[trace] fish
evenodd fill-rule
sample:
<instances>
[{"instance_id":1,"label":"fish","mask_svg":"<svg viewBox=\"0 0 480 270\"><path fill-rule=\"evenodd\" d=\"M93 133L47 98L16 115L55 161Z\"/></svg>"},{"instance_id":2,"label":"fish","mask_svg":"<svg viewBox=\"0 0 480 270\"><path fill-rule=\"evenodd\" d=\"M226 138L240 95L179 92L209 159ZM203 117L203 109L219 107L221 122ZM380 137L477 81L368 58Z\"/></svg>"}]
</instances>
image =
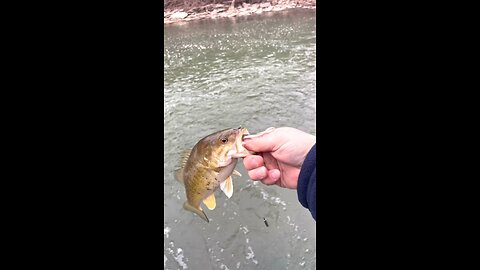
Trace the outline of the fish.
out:
<instances>
[{"instance_id":1,"label":"fish","mask_svg":"<svg viewBox=\"0 0 480 270\"><path fill-rule=\"evenodd\" d=\"M219 188L223 191L225 195L229 198L233 195L233 188L232 175L242 176L235 168L238 158L243 158L252 153L243 147L242 142L244 136L248 136L250 132L245 128L240 127L222 130L209 135L198 141L192 149L185 152L181 160L181 167L175 171L175 179L184 185L187 199L183 204L183 208L194 213L207 222L210 221L201 206L201 202L210 210L216 209L216 201L214 192Z\"/></svg>"}]
</instances>

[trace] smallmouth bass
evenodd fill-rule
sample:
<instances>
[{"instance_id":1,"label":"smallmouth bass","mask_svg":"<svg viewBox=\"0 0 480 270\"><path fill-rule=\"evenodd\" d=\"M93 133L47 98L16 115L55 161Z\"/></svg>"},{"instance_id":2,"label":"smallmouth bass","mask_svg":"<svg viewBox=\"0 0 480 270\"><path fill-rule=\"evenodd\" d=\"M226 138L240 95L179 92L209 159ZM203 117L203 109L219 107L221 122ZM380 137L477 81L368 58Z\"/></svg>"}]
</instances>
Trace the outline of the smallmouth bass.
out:
<instances>
[{"instance_id":1,"label":"smallmouth bass","mask_svg":"<svg viewBox=\"0 0 480 270\"><path fill-rule=\"evenodd\" d=\"M237 163L237 158L243 158L251 153L243 147L242 142L243 137L249 134L247 129L242 127L235 129L226 129L207 136L199 141L190 152L186 153L182 161L181 168L175 171L175 178L185 186L187 201L183 204L184 209L195 213L209 223L209 220L199 203L203 202L211 211L216 208L216 202L214 192L219 186L228 198L232 197L233 189L232 174L242 176L238 172L234 170Z\"/></svg>"}]
</instances>

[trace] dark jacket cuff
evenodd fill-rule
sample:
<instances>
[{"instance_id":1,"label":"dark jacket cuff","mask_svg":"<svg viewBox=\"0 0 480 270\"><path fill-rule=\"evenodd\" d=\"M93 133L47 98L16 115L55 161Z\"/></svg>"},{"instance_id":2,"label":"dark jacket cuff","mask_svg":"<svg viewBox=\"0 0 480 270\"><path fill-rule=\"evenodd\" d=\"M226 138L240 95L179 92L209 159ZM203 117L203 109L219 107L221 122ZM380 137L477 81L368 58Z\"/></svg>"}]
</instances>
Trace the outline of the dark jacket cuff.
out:
<instances>
[{"instance_id":1,"label":"dark jacket cuff","mask_svg":"<svg viewBox=\"0 0 480 270\"><path fill-rule=\"evenodd\" d=\"M314 219L316 220L316 143L311 149L307 155L301 168L297 185L297 190L298 198L301 204L310 211Z\"/></svg>"}]
</instances>

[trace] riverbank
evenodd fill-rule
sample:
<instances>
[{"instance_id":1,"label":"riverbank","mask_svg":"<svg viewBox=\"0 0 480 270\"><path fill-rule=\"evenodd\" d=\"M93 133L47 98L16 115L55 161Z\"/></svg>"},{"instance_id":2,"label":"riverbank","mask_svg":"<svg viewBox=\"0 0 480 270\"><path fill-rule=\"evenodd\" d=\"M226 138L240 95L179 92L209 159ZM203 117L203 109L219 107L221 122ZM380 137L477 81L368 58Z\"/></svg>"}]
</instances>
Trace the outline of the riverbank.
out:
<instances>
[{"instance_id":1,"label":"riverbank","mask_svg":"<svg viewBox=\"0 0 480 270\"><path fill-rule=\"evenodd\" d=\"M232 0L234 1L226 1L222 3L212 3L203 5L199 3L195 6L170 5L170 6L164 8L164 25L168 24L218 18L247 16L254 14L260 14L268 12L275 12L295 8L316 9L316 0L272 0L250 1Z\"/></svg>"}]
</instances>

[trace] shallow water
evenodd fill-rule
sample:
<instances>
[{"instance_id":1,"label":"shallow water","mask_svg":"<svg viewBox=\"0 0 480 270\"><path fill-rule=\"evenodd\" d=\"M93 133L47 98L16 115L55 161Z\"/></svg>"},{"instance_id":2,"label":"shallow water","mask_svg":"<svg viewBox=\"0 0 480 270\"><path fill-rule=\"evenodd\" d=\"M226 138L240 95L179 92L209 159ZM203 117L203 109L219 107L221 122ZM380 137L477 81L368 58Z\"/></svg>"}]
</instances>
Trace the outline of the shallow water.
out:
<instances>
[{"instance_id":1,"label":"shallow water","mask_svg":"<svg viewBox=\"0 0 480 270\"><path fill-rule=\"evenodd\" d=\"M316 269L316 238L315 223L308 210L302 207L298 201L296 190L289 190L250 181L240 159L236 168L243 176L233 176L234 193L229 200L219 189L216 193L217 207L211 211L203 207L211 221L207 223L194 214L183 210L182 205L186 198L183 186L174 180L173 173L182 150L191 147L202 137L221 129L242 126L248 128L251 133L257 133L269 127L290 126L315 134L316 36L315 10L295 10L269 15L252 16L243 18L212 20L165 26L164 43L164 138L164 170L164 269ZM263 217L268 221L269 227L265 226Z\"/></svg>"}]
</instances>

